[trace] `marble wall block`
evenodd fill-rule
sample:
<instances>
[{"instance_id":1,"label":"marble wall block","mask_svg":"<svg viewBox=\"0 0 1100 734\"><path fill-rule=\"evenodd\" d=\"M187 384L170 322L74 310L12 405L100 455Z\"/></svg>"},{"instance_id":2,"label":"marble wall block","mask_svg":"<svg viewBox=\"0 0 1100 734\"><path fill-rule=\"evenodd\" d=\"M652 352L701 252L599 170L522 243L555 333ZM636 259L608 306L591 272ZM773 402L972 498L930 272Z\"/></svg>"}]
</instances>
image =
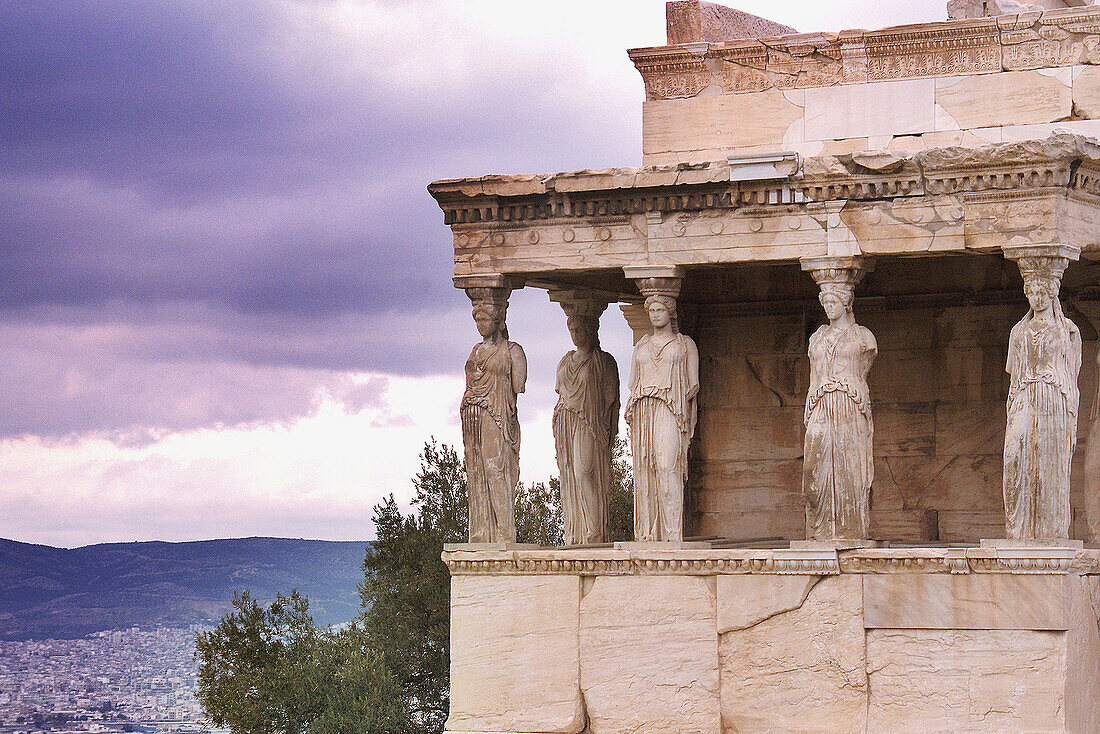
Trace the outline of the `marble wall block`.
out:
<instances>
[{"instance_id":1,"label":"marble wall block","mask_svg":"<svg viewBox=\"0 0 1100 734\"><path fill-rule=\"evenodd\" d=\"M860 580L842 576L821 579L797 577L792 581L766 577L759 581L746 577L719 579L719 607L724 633L720 636L719 651L722 674L722 714L725 731L746 734L784 732L795 734L816 734L864 732L868 693ZM805 586L812 584L803 601L798 602ZM774 613L754 624L755 618ZM758 613L748 613L755 606Z\"/></svg>"},{"instance_id":2,"label":"marble wall block","mask_svg":"<svg viewBox=\"0 0 1100 734\"><path fill-rule=\"evenodd\" d=\"M586 716L580 690L579 634L580 576L454 576L451 581L451 709L447 732L481 734L488 732L538 732L542 734L577 734L585 729Z\"/></svg>"},{"instance_id":3,"label":"marble wall block","mask_svg":"<svg viewBox=\"0 0 1100 734\"><path fill-rule=\"evenodd\" d=\"M1074 108L1078 115L1093 120L1100 120L1100 67L1086 66L1088 67L1074 67L1074 75L1072 91Z\"/></svg>"},{"instance_id":4,"label":"marble wall block","mask_svg":"<svg viewBox=\"0 0 1100 734\"><path fill-rule=\"evenodd\" d=\"M1072 672L1067 678L1066 695L1066 713L1070 731L1091 732L1100 731L1100 706L1096 706L1100 698L1100 577L1094 576L1069 578L1070 605L1068 610L1069 631L1067 637L1067 670Z\"/></svg>"},{"instance_id":5,"label":"marble wall block","mask_svg":"<svg viewBox=\"0 0 1100 734\"><path fill-rule=\"evenodd\" d=\"M995 630L1006 629L1063 631L1069 627L1070 590L1067 577L1038 575L974 574L885 574L863 576L863 589L865 625L868 629L950 629Z\"/></svg>"},{"instance_id":6,"label":"marble wall block","mask_svg":"<svg viewBox=\"0 0 1100 734\"><path fill-rule=\"evenodd\" d=\"M937 109L937 130L963 129L1026 124L1050 123L1070 116L1072 108L1072 68L1060 68L936 79L935 98Z\"/></svg>"},{"instance_id":7,"label":"marble wall block","mask_svg":"<svg viewBox=\"0 0 1100 734\"><path fill-rule=\"evenodd\" d=\"M867 632L866 660L870 695L867 728L869 734L894 734L898 732L951 732L955 734L1027 734L1065 732L1066 702L1065 698L1066 664L1063 632L1020 630L970 630L874 629Z\"/></svg>"},{"instance_id":8,"label":"marble wall block","mask_svg":"<svg viewBox=\"0 0 1100 734\"><path fill-rule=\"evenodd\" d=\"M720 734L720 725L715 593L712 580L690 577L603 577L598 577L581 602L581 685L587 706L591 734L639 734L645 731L665 734Z\"/></svg>"},{"instance_id":9,"label":"marble wall block","mask_svg":"<svg viewBox=\"0 0 1100 734\"><path fill-rule=\"evenodd\" d=\"M802 139L801 123L804 111L804 96L801 90L783 91L773 89L762 92L729 96L713 96L679 100L657 100L645 102L643 106L643 165L652 165L661 154L674 153L679 159L718 160L722 155L715 155L716 151L754 146L769 146L773 149L783 149L785 140Z\"/></svg>"},{"instance_id":10,"label":"marble wall block","mask_svg":"<svg viewBox=\"0 0 1100 734\"><path fill-rule=\"evenodd\" d=\"M805 140L828 140L869 136L892 135L930 131L935 130L935 79L908 79L872 83L806 89Z\"/></svg>"}]
</instances>

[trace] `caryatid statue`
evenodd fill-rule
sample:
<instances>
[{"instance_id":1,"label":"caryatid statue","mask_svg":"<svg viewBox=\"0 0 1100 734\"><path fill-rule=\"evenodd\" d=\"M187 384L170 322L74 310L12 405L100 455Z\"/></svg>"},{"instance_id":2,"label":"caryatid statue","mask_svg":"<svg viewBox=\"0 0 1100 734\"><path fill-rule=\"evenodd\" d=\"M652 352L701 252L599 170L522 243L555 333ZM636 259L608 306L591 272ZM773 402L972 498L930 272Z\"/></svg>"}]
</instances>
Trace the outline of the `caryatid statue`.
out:
<instances>
[{"instance_id":1,"label":"caryatid statue","mask_svg":"<svg viewBox=\"0 0 1100 734\"><path fill-rule=\"evenodd\" d=\"M806 504L807 538L815 541L867 539L869 535L871 486L873 478L873 422L867 377L877 353L877 341L868 329L856 323L853 312L854 290L868 269L866 261L859 257L804 258L802 268L810 272L820 287L819 299L830 322L818 329L809 339L810 381L804 416L806 429L802 488Z\"/></svg>"},{"instance_id":2,"label":"caryatid statue","mask_svg":"<svg viewBox=\"0 0 1100 734\"><path fill-rule=\"evenodd\" d=\"M618 433L619 409L619 377L615 359L600 348L598 333L600 317L609 304L605 300L571 292L551 292L551 299L560 303L567 316L567 325L576 349L563 356L557 368L556 388L559 398L553 414L553 430L560 481L565 543L569 545L603 543L608 541L609 507L613 443Z\"/></svg>"},{"instance_id":3,"label":"caryatid statue","mask_svg":"<svg viewBox=\"0 0 1100 734\"><path fill-rule=\"evenodd\" d=\"M682 541L683 535L684 491L688 467L688 447L694 435L697 415L696 398L699 388L699 355L694 341L679 332L677 322L677 299L681 281L680 277L636 278L653 330L638 341L633 353L629 385L630 394L625 413L630 432L635 484L635 541Z\"/></svg>"},{"instance_id":4,"label":"caryatid statue","mask_svg":"<svg viewBox=\"0 0 1100 734\"><path fill-rule=\"evenodd\" d=\"M1079 402L1078 377L1082 359L1082 343L1078 327L1065 316L1058 298L1062 276L1070 261L1079 259L1079 248L1063 246L1004 247L1005 257L1016 261L1021 272L1030 310L1011 330L1006 369L1010 376L1004 454L1003 492L1006 515L1006 538L1014 540L1049 540L1070 538L1070 478L1072 457L1076 446Z\"/></svg>"},{"instance_id":5,"label":"caryatid statue","mask_svg":"<svg viewBox=\"0 0 1100 734\"><path fill-rule=\"evenodd\" d=\"M505 321L510 288L466 288L473 305L473 316L482 339L472 350L465 366L466 387L460 407L469 503L469 542L474 543L514 543L516 539L514 505L519 476L520 429L517 410L517 395L525 390L527 363L523 348L509 340Z\"/></svg>"}]
</instances>

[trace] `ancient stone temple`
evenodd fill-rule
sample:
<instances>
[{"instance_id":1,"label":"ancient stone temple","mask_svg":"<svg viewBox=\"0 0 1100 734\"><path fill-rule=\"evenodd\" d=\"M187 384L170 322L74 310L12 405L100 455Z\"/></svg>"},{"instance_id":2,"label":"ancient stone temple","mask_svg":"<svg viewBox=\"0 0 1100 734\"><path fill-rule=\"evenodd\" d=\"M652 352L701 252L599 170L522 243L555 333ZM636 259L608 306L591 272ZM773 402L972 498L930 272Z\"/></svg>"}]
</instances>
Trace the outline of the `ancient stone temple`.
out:
<instances>
[{"instance_id":1,"label":"ancient stone temple","mask_svg":"<svg viewBox=\"0 0 1100 734\"><path fill-rule=\"evenodd\" d=\"M452 680L449 731L455 734L718 734L722 732L1100 732L1100 532L1100 442L1097 353L1100 306L1100 22L1089 0L950 0L944 22L867 31L804 33L721 6L693 1L668 3L668 45L628 52L645 83L641 168L439 181L429 186L454 234L454 284L469 294L483 340L470 355L462 417L467 460L475 465L470 536L484 543L449 547L444 555L452 575ZM545 289L563 312L547 329L569 329L578 348L561 359L554 425L570 532L566 548L517 547L508 494L519 473L517 401L526 377L525 334L507 334L507 295L521 287ZM606 544L606 455L618 426L620 381L636 477L635 542ZM634 356L617 362L599 348L598 322L608 304L617 304L636 335Z\"/></svg>"}]
</instances>

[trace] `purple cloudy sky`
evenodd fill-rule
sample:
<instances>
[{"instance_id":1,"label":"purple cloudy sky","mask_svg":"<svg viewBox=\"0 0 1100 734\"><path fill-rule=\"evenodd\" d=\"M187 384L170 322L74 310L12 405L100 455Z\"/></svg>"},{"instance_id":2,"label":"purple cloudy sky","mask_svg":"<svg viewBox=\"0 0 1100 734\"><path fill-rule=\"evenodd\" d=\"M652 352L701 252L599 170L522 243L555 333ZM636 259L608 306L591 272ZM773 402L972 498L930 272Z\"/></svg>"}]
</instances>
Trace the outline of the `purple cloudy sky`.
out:
<instances>
[{"instance_id":1,"label":"purple cloudy sky","mask_svg":"<svg viewBox=\"0 0 1100 734\"><path fill-rule=\"evenodd\" d=\"M385 493L407 498L420 447L431 434L455 443L462 362L476 337L464 297L450 286L450 235L424 186L433 179L487 173L541 172L639 163L642 85L624 49L664 43L662 0L561 0L552 4L490 0L143 0L0 1L0 537L60 545L153 538L174 540L259 534L340 539L372 537L371 508ZM525 422L524 477L545 479L554 468L549 428L553 366L567 346L563 317L541 292L514 295L509 327L533 360L532 382L521 404ZM809 32L943 19L943 0L733 0L729 3ZM605 315L605 345L625 364L630 343L619 313Z\"/></svg>"}]
</instances>

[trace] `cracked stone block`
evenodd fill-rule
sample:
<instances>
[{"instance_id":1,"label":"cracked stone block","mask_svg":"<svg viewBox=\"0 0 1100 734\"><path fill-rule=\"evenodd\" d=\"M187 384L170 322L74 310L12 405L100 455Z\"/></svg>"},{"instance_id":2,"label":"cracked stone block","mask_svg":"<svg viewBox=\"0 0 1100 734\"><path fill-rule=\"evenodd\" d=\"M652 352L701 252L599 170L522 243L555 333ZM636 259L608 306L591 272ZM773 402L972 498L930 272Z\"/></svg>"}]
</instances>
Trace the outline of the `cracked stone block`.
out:
<instances>
[{"instance_id":1,"label":"cracked stone block","mask_svg":"<svg viewBox=\"0 0 1100 734\"><path fill-rule=\"evenodd\" d=\"M1070 578L1071 591L1073 602L1070 606L1070 626L1067 651L1067 665L1070 672L1067 683L1067 717L1071 727L1075 726L1077 731L1088 732L1100 731L1100 707L1096 706L1100 698L1100 578L1093 576Z\"/></svg>"},{"instance_id":2,"label":"cracked stone block","mask_svg":"<svg viewBox=\"0 0 1100 734\"><path fill-rule=\"evenodd\" d=\"M697 0L676 0L666 3L667 43L672 45L705 41L716 42L731 40L768 37L796 33L796 29L751 14L721 5Z\"/></svg>"},{"instance_id":3,"label":"cracked stone block","mask_svg":"<svg viewBox=\"0 0 1100 734\"><path fill-rule=\"evenodd\" d=\"M717 734L721 733L715 595L711 580L693 577L602 577L598 577L581 602L581 683L588 709L590 734L641 734L649 731L664 734Z\"/></svg>"},{"instance_id":4,"label":"cracked stone block","mask_svg":"<svg viewBox=\"0 0 1100 734\"><path fill-rule=\"evenodd\" d=\"M1066 658L1063 632L1022 630L976 630L876 629L867 632L867 668L871 694L866 732L880 734L899 732L951 732L960 734L1066 732L1065 711Z\"/></svg>"},{"instance_id":5,"label":"cracked stone block","mask_svg":"<svg viewBox=\"0 0 1100 734\"><path fill-rule=\"evenodd\" d=\"M858 575L789 582L771 576L755 582L723 581L718 593L724 626L735 627L762 616L762 621L720 635L719 650L722 675L722 713L725 730L742 734L785 732L796 734L846 734L864 731L868 692L862 614L862 585ZM797 605L801 584L814 583L802 603ZM752 595L757 600L731 599L730 595ZM755 615L743 611L756 606Z\"/></svg>"},{"instance_id":6,"label":"cracked stone block","mask_svg":"<svg viewBox=\"0 0 1100 734\"><path fill-rule=\"evenodd\" d=\"M579 679L579 624L580 576L457 576L452 579L451 614L451 706L447 732L538 732L542 734L577 734L584 730L586 720Z\"/></svg>"}]
</instances>

